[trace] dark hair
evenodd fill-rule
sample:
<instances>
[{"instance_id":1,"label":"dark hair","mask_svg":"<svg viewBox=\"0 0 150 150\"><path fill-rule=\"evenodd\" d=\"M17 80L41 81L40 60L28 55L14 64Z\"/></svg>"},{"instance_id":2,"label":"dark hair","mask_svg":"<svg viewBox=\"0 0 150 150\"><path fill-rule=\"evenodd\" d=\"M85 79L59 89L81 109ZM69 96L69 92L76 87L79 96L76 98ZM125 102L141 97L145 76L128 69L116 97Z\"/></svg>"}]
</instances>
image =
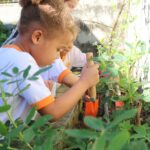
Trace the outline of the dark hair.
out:
<instances>
[{"instance_id":1,"label":"dark hair","mask_svg":"<svg viewBox=\"0 0 150 150\"><path fill-rule=\"evenodd\" d=\"M70 31L71 33L76 35L78 28L74 20L67 10L68 9L64 7L64 2L63 4L62 0L20 0L20 2L19 2L22 7L21 15L19 24L18 29L20 34L24 34L25 33L35 25L41 27L47 31L45 32L49 35L51 35L57 31L62 32Z\"/></svg>"}]
</instances>

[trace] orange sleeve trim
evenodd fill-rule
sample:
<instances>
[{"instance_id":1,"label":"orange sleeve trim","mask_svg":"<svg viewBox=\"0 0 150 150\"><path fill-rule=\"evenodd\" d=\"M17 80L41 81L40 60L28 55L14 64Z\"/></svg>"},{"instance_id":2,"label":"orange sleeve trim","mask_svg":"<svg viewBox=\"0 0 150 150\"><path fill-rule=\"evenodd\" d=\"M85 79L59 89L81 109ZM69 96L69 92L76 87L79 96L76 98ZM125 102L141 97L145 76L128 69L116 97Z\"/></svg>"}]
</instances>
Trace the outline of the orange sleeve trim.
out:
<instances>
[{"instance_id":1,"label":"orange sleeve trim","mask_svg":"<svg viewBox=\"0 0 150 150\"><path fill-rule=\"evenodd\" d=\"M19 51L22 51L19 46L18 46L14 44L9 44L11 45L6 45L2 47L7 48L13 48Z\"/></svg>"},{"instance_id":2,"label":"orange sleeve trim","mask_svg":"<svg viewBox=\"0 0 150 150\"><path fill-rule=\"evenodd\" d=\"M65 70L60 74L58 78L58 82L61 83L64 77L65 77L71 73L72 72L68 69Z\"/></svg>"},{"instance_id":3,"label":"orange sleeve trim","mask_svg":"<svg viewBox=\"0 0 150 150\"><path fill-rule=\"evenodd\" d=\"M54 101L54 97L50 96L47 97L39 101L38 102L31 105L32 107L36 107L37 110L39 110L46 106Z\"/></svg>"}]
</instances>

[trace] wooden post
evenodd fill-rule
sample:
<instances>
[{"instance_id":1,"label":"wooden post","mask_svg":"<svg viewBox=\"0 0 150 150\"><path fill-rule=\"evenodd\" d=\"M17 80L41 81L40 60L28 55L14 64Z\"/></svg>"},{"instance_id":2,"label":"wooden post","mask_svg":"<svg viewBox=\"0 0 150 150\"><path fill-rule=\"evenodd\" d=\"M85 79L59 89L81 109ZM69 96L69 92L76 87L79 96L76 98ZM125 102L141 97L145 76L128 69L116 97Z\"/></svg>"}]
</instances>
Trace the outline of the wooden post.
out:
<instances>
[{"instance_id":1,"label":"wooden post","mask_svg":"<svg viewBox=\"0 0 150 150\"><path fill-rule=\"evenodd\" d=\"M88 93L91 98L91 100L92 98L94 102L96 99L96 86L91 87L89 90L88 88ZM89 52L90 53L86 53L87 65L87 67L89 67L93 65L94 63L92 59L93 57L93 53Z\"/></svg>"}]
</instances>

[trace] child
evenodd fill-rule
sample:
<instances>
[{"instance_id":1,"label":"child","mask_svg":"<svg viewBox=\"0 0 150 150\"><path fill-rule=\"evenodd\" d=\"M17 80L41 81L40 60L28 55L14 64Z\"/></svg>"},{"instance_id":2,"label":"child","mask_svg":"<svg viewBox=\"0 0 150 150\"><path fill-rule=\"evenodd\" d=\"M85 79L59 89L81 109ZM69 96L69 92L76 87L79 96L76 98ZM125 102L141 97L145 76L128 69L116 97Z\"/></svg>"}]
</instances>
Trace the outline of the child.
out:
<instances>
[{"instance_id":1,"label":"child","mask_svg":"<svg viewBox=\"0 0 150 150\"><path fill-rule=\"evenodd\" d=\"M56 90L60 85L55 82L51 81L54 79L50 77L51 73L51 70L56 70L56 68L59 68L61 70L65 67L61 64L63 63L67 68L71 69L73 67L83 67L86 63L86 57L85 53L82 53L80 49L75 46L72 46L68 49L62 49L60 53L60 58L61 56L62 61L58 59L55 62L52 68L52 69L41 74L44 80L45 80L45 84L48 86L51 91L53 96L57 95L56 94ZM66 0L62 1L69 9L69 13L74 10L79 0ZM17 27L16 27L8 39L5 43L5 44L9 44L13 42L15 39L18 33L17 34L18 30ZM74 81L70 83L69 86L72 86L78 79L78 77L70 74L70 76L69 80Z\"/></svg>"},{"instance_id":2,"label":"child","mask_svg":"<svg viewBox=\"0 0 150 150\"><path fill-rule=\"evenodd\" d=\"M69 49L62 51L60 55L63 61L63 62L65 65L66 66L71 69L73 67L83 67L86 63L86 55L83 53L82 53L80 49L75 46L74 46ZM79 1L80 0L62 0L69 10L70 13L74 10L77 5ZM17 37L18 32L17 29L18 31L17 27L16 27L10 36L4 43L4 45L12 43L15 39L16 35Z\"/></svg>"},{"instance_id":3,"label":"child","mask_svg":"<svg viewBox=\"0 0 150 150\"><path fill-rule=\"evenodd\" d=\"M82 51L74 45L69 49L65 49L60 52L60 57L62 60L64 64L67 68L72 69L72 67L83 67L86 63L86 54L84 53L82 53ZM42 74L42 75L46 81L45 82L45 83L52 91L52 93L55 97L56 93L56 89L61 85L59 84L58 84L49 80L46 80L45 75L47 73ZM79 1L80 0L64 0L64 3L69 9L70 14L75 8L77 5ZM72 76L72 77L75 83L75 81L76 80L78 80L78 78L74 76ZM69 86L72 86L74 84L72 81L72 84Z\"/></svg>"},{"instance_id":4,"label":"child","mask_svg":"<svg viewBox=\"0 0 150 150\"><path fill-rule=\"evenodd\" d=\"M81 50L74 45L70 50L71 51L62 51L60 54L61 57L65 65L71 69L73 67L83 67L86 63L86 56L85 54L81 52ZM67 6L69 9L70 13L75 9L79 1L80 0L64 0L64 2Z\"/></svg>"},{"instance_id":5,"label":"child","mask_svg":"<svg viewBox=\"0 0 150 150\"><path fill-rule=\"evenodd\" d=\"M8 73L12 73L12 68L16 66L20 70L26 69L29 65L31 68L29 72L29 77L39 70L39 67L43 67L52 64L58 56L62 48L68 49L72 45L73 39L75 35L75 29L76 27L71 17L63 7L60 1L46 0L19 0L22 7L21 15L18 28L18 35L12 45L0 48L0 69L2 73L5 69ZM14 119L21 118L25 119L29 110L31 106L35 106L40 113L44 115L47 114L51 114L55 120L59 119L66 113L71 110L88 88L95 85L99 80L98 69L98 65L94 65L87 68L86 66L83 68L80 79L63 95L56 100L55 101L48 88L45 86L44 81L40 75L38 76L38 80L26 80L22 83L17 85L17 90L13 83L8 89L8 84L3 84L2 87L5 92L12 93L18 92L22 89L28 85L30 85L28 89L22 93L21 93L14 99L8 98L8 104L11 105L11 110L9 110L12 115ZM55 80L59 80L64 83L70 84L68 77L70 75L70 71L64 68L60 71L54 70L51 75ZM6 113L1 113L0 117L1 121L6 122L8 118ZM0 80L5 79L5 76L1 73ZM0 106L4 105L4 102L0 98ZM22 78L22 73L20 76L15 78L18 80ZM61 71L63 74L59 75Z\"/></svg>"}]
</instances>

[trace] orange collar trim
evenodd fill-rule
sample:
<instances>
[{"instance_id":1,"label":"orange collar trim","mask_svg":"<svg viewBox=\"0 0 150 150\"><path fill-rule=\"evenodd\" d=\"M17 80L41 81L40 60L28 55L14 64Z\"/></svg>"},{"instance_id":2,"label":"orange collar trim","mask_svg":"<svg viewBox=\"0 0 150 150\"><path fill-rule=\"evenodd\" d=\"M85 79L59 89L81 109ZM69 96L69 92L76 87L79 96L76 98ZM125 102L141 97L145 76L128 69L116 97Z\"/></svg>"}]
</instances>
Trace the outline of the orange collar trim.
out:
<instances>
[{"instance_id":1,"label":"orange collar trim","mask_svg":"<svg viewBox=\"0 0 150 150\"><path fill-rule=\"evenodd\" d=\"M9 44L11 45L6 45L2 47L7 48L13 48L19 51L22 51L19 46L18 46L14 44Z\"/></svg>"}]
</instances>

